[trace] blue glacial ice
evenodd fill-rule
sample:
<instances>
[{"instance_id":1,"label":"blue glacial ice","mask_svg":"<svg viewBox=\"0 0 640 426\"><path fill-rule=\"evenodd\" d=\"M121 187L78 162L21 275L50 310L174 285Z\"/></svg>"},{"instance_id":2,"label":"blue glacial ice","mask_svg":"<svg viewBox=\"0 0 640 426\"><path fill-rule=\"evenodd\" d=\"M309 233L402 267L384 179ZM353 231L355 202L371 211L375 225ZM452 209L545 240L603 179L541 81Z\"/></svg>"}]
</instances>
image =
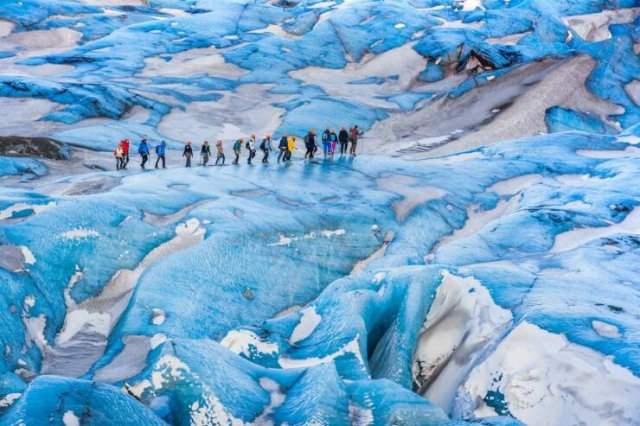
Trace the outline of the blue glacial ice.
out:
<instances>
[{"instance_id":1,"label":"blue glacial ice","mask_svg":"<svg viewBox=\"0 0 640 426\"><path fill-rule=\"evenodd\" d=\"M23 418L83 416L93 413L96 424L114 424L102 418L108 407L117 407L125 422L189 424L269 423L374 424L507 424L576 421L632 425L638 409L630 395L640 395L640 358L637 348L638 323L634 313L638 298L637 190L637 136L564 132L485 147L457 155L418 161L373 155L322 163L294 162L284 167L179 169L127 175L100 191L87 191L83 181L114 178L115 172L96 172L57 182L53 194L8 191L0 215L3 250L17 257L15 270L3 265L1 282L4 289L2 382L5 424ZM31 206L30 214L15 214ZM595 389L608 391L595 397Z\"/></svg>"},{"instance_id":2,"label":"blue glacial ice","mask_svg":"<svg viewBox=\"0 0 640 426\"><path fill-rule=\"evenodd\" d=\"M95 2L44 0L7 0L0 5L0 107L5 117L1 134L43 134L75 146L70 162L0 156L0 425L79 424L314 424L401 425L638 424L640 391L640 269L640 166L638 1L513 0L283 1L219 0ZM224 138L229 158L228 140L255 132L302 136L307 129L355 125L365 130L359 157L307 162L295 160L282 166L174 168L184 138ZM101 171L118 139L129 137L135 145L144 136L169 142L169 170L139 173L134 158L130 172ZM520 125L528 136L497 143ZM479 136L491 141L482 147L467 141Z\"/></svg>"},{"instance_id":3,"label":"blue glacial ice","mask_svg":"<svg viewBox=\"0 0 640 426\"><path fill-rule=\"evenodd\" d=\"M377 131L392 125L398 113L418 112L449 97L473 96L477 89L491 83L500 93L512 76L525 74L522 91L534 84L526 79L527 70L539 63L566 65L573 57L591 57L594 65L584 83L594 98L613 106L610 112L587 105L547 105L561 107L540 118L539 130L600 128L619 131L638 122L637 96L630 85L640 74L640 66L633 48L639 39L632 0L614 2L540 1L427 1L287 2L286 7L274 2L240 0L179 2L154 0L149 4L106 5L50 0L8 1L0 5L0 16L14 24L2 50L7 71L1 75L0 96L14 98L45 99L53 103L50 111L35 118L48 133L68 143L109 151L108 141L89 137L105 127L116 140L130 132L175 142L182 133L171 129L175 115L206 102L223 103L244 86L262 86L254 95L280 112L278 119L265 125L264 132L302 132L301 120L312 113L328 116L335 127L355 122L365 129L373 129L372 141L389 135ZM403 70L420 84L399 84L366 65L391 52L390 60L401 64L407 60L406 46L422 58L421 66ZM338 91L330 84L307 84L306 73L317 68L363 70L358 86ZM233 138L252 131L244 127L259 111L250 110L230 123L204 122L201 134L219 132L226 124ZM59 30L78 40L61 48L33 49L30 40L41 40L50 32ZM468 118L431 136L446 136L456 131L477 132L488 122L480 117L478 124ZM423 137L412 126L395 126L393 137L415 141ZM149 114L142 122L129 119L131 110L142 109ZM61 71L47 74L37 70L54 66ZM425 102L411 102L407 97L424 95ZM344 112L360 110L339 119ZM493 120L510 119L498 114Z\"/></svg>"}]
</instances>

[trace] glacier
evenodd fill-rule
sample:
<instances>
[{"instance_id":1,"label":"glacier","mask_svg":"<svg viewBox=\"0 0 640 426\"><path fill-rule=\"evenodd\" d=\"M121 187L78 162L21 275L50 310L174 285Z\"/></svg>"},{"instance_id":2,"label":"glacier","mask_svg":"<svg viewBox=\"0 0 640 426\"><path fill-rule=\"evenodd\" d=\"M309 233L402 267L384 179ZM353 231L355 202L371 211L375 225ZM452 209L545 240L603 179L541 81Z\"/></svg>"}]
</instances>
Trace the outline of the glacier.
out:
<instances>
[{"instance_id":1,"label":"glacier","mask_svg":"<svg viewBox=\"0 0 640 426\"><path fill-rule=\"evenodd\" d=\"M64 155L38 154L36 143L28 155L0 147L0 425L80 424L282 425L629 425L640 424L640 234L640 3L636 1L522 0L4 0L0 5L0 137L50 138ZM304 136L307 130L354 126L364 129L359 156L303 161L299 152L284 164L183 168L180 157L183 142L224 139L228 161L231 140L254 133ZM117 140L131 138L134 152L141 137L167 141L169 169L140 171L133 156L128 171L116 171L111 153Z\"/></svg>"}]
</instances>

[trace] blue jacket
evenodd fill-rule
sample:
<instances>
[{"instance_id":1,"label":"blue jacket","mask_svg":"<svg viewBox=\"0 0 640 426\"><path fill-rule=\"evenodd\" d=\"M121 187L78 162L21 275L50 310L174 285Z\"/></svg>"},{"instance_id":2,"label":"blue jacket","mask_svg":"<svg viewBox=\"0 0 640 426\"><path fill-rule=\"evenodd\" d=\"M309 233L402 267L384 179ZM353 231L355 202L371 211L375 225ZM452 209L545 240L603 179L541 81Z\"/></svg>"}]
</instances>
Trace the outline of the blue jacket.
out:
<instances>
[{"instance_id":1,"label":"blue jacket","mask_svg":"<svg viewBox=\"0 0 640 426\"><path fill-rule=\"evenodd\" d=\"M160 156L164 156L165 154L166 148L166 144L163 140L159 145L157 145L155 149L156 155Z\"/></svg>"},{"instance_id":2,"label":"blue jacket","mask_svg":"<svg viewBox=\"0 0 640 426\"><path fill-rule=\"evenodd\" d=\"M142 140L140 144L138 149L138 153L141 155L149 154L149 147L146 141L147 140Z\"/></svg>"}]
</instances>

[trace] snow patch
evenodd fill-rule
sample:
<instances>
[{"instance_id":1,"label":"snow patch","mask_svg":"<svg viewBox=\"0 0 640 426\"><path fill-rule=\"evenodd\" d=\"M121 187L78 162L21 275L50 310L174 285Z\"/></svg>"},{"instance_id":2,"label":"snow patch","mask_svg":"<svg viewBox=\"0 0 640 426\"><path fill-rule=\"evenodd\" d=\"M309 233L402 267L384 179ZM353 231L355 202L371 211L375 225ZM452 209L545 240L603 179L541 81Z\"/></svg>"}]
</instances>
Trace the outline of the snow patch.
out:
<instances>
[{"instance_id":1,"label":"snow patch","mask_svg":"<svg viewBox=\"0 0 640 426\"><path fill-rule=\"evenodd\" d=\"M14 204L0 211L0 220L5 220L10 218L16 213L27 210L32 210L36 214L40 213L53 207L57 204L54 202L50 202L46 204L40 204L18 203Z\"/></svg>"},{"instance_id":2,"label":"snow patch","mask_svg":"<svg viewBox=\"0 0 640 426\"><path fill-rule=\"evenodd\" d=\"M153 336L150 340L150 346L152 350L156 348L167 341L167 336L161 333L158 333Z\"/></svg>"},{"instance_id":3,"label":"snow patch","mask_svg":"<svg viewBox=\"0 0 640 426\"><path fill-rule=\"evenodd\" d=\"M462 383L468 372L492 341L499 337L512 322L511 312L496 305L487 289L474 277L459 277L445 270L442 274L443 278L422 329L415 354L413 369L414 378L420 386L420 390L426 398L432 401L449 413L457 388Z\"/></svg>"},{"instance_id":4,"label":"snow patch","mask_svg":"<svg viewBox=\"0 0 640 426\"><path fill-rule=\"evenodd\" d=\"M10 406L18 399L19 399L22 394L23 393L10 393L6 395L5 394L4 398L0 399L0 408L6 408Z\"/></svg>"},{"instance_id":5,"label":"snow patch","mask_svg":"<svg viewBox=\"0 0 640 426\"><path fill-rule=\"evenodd\" d=\"M620 338L621 334L617 326L604 322L597 320L592 320L592 326L596 333L602 337L609 338Z\"/></svg>"},{"instance_id":6,"label":"snow patch","mask_svg":"<svg viewBox=\"0 0 640 426\"><path fill-rule=\"evenodd\" d=\"M64 426L80 426L80 422L79 419L73 411L69 410L64 413L63 418L63 422Z\"/></svg>"},{"instance_id":7,"label":"snow patch","mask_svg":"<svg viewBox=\"0 0 640 426\"><path fill-rule=\"evenodd\" d=\"M249 356L255 351L262 354L277 354L279 350L278 345L274 343L266 342L262 341L256 334L249 330L230 330L221 341L220 344L236 354L241 354Z\"/></svg>"},{"instance_id":8,"label":"snow patch","mask_svg":"<svg viewBox=\"0 0 640 426\"><path fill-rule=\"evenodd\" d=\"M154 308L153 310L152 308L152 324L155 325L161 325L165 322L166 318L166 314L163 310L158 308Z\"/></svg>"},{"instance_id":9,"label":"snow patch","mask_svg":"<svg viewBox=\"0 0 640 426\"><path fill-rule=\"evenodd\" d=\"M293 330L289 340L290 344L295 344L309 337L320 323L323 318L316 312L314 307L309 307L300 311L302 315L298 324Z\"/></svg>"},{"instance_id":10,"label":"snow patch","mask_svg":"<svg viewBox=\"0 0 640 426\"><path fill-rule=\"evenodd\" d=\"M463 403L462 415L491 416L496 414L495 409L487 404L489 394L504 400L500 403L505 405L513 416L526 424L537 425L612 425L635 424L640 415L640 406L632 395L640 395L640 379L624 368L614 363L610 358L588 348L568 342L564 336L546 331L533 324L524 321L518 325L482 363L473 369L460 391L460 399Z\"/></svg>"},{"instance_id":11,"label":"snow patch","mask_svg":"<svg viewBox=\"0 0 640 426\"><path fill-rule=\"evenodd\" d=\"M65 232L60 235L64 239L71 240L91 238L97 237L100 235L97 231L80 227Z\"/></svg>"},{"instance_id":12,"label":"snow patch","mask_svg":"<svg viewBox=\"0 0 640 426\"><path fill-rule=\"evenodd\" d=\"M28 265L33 265L37 262L35 257L29 248L25 246L20 246L21 251L24 259L24 263Z\"/></svg>"},{"instance_id":13,"label":"snow patch","mask_svg":"<svg viewBox=\"0 0 640 426\"><path fill-rule=\"evenodd\" d=\"M57 345L63 345L69 342L76 334L82 330L99 334L105 337L109 335L111 324L111 317L108 313L94 312L90 312L84 309L77 309L69 312L65 318L65 323L63 328L56 338Z\"/></svg>"},{"instance_id":14,"label":"snow patch","mask_svg":"<svg viewBox=\"0 0 640 426\"><path fill-rule=\"evenodd\" d=\"M620 234L640 234L640 208L636 208L630 212L622 222L608 226L598 227L591 227L579 228L564 232L557 235L553 246L550 252L555 253L563 252L571 250L586 244L591 241L605 237Z\"/></svg>"},{"instance_id":15,"label":"snow patch","mask_svg":"<svg viewBox=\"0 0 640 426\"><path fill-rule=\"evenodd\" d=\"M357 358L363 364L363 359L360 351L359 342L359 335L355 335L357 336L351 341L337 351L322 357L300 358L301 359L291 358L284 356L280 357L278 361L280 366L285 369L300 368L307 368L322 364L324 364L332 361L339 357L351 354Z\"/></svg>"}]
</instances>

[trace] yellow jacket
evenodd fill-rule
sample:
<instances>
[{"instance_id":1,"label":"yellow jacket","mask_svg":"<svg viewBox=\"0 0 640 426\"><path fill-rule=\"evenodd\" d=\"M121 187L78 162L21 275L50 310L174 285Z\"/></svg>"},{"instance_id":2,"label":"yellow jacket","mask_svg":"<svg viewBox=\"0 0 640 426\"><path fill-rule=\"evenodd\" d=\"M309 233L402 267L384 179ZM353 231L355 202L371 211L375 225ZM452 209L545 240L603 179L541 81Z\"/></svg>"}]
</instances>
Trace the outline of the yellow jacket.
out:
<instances>
[{"instance_id":1,"label":"yellow jacket","mask_svg":"<svg viewBox=\"0 0 640 426\"><path fill-rule=\"evenodd\" d=\"M292 152L296 149L296 138L292 136L291 135L288 139L288 149L291 153Z\"/></svg>"}]
</instances>

